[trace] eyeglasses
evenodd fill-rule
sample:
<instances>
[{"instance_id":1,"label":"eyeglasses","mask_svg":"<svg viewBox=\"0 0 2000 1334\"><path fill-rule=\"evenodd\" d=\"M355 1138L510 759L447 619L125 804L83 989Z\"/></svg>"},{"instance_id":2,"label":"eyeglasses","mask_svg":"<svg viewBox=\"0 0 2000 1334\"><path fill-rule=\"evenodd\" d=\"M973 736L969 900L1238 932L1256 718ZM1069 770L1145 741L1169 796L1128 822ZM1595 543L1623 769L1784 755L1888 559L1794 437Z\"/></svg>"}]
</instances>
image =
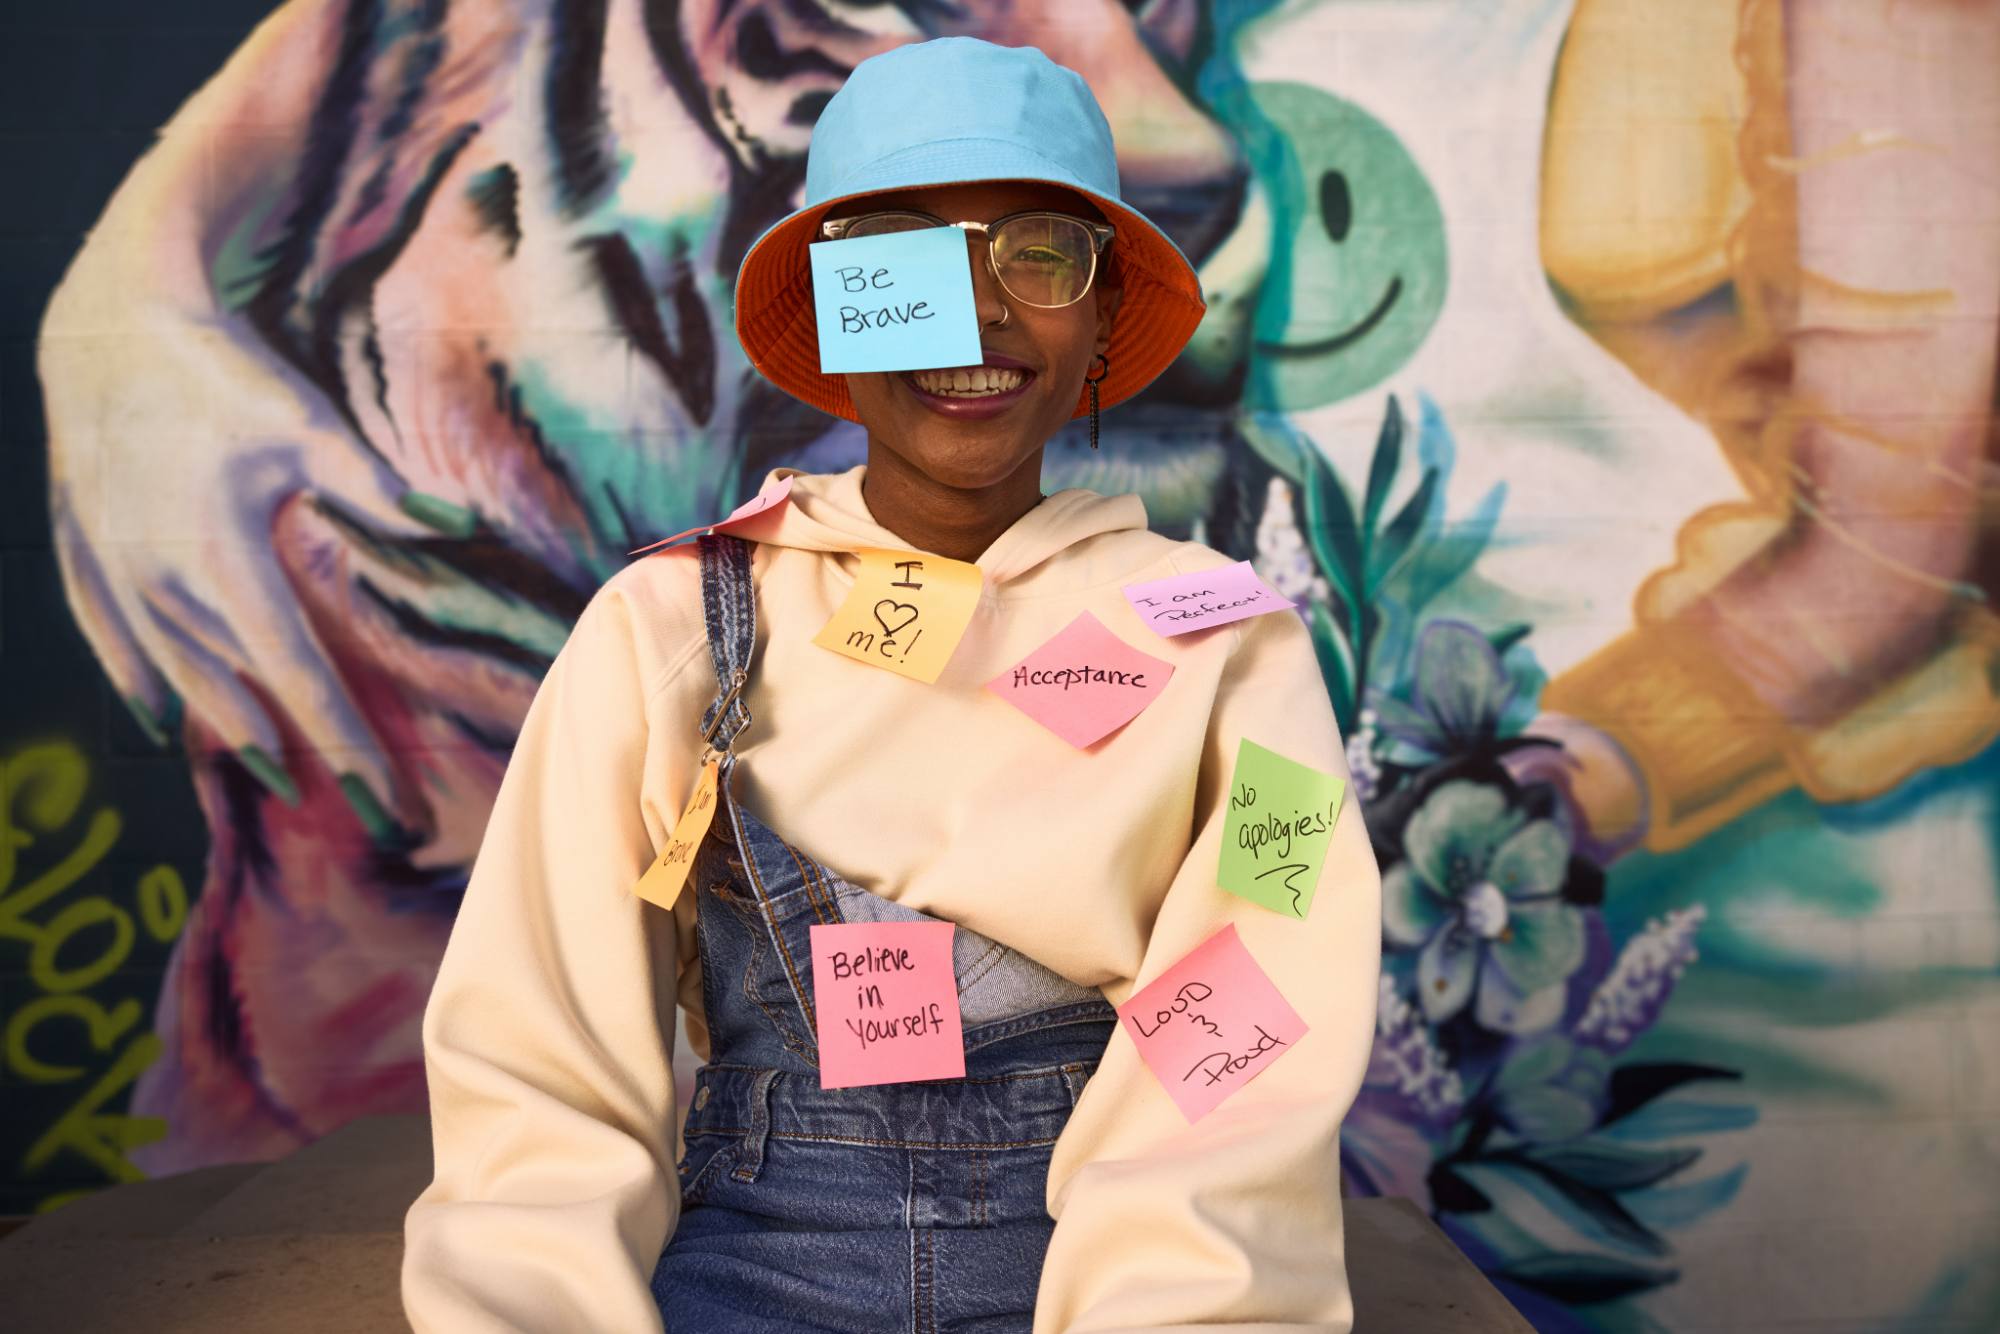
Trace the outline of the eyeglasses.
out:
<instances>
[{"instance_id":1,"label":"eyeglasses","mask_svg":"<svg viewBox=\"0 0 2000 1334\"><path fill-rule=\"evenodd\" d=\"M988 224L966 221L952 223L918 211L879 212L821 222L821 236L827 240L884 235L948 226L986 236L989 269L1006 293L1023 304L1045 308L1061 308L1081 300L1091 288L1101 254L1116 236L1114 227L1056 212L1032 211L1008 215Z\"/></svg>"}]
</instances>

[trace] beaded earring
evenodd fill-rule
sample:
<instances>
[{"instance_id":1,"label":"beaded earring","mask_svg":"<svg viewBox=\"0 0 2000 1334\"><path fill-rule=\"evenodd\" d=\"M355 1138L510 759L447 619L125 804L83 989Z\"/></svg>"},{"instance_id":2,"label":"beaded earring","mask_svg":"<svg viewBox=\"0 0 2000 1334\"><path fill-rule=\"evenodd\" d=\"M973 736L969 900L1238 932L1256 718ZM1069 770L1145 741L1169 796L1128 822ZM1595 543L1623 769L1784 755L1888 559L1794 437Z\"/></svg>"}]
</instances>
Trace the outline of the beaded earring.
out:
<instances>
[{"instance_id":1,"label":"beaded earring","mask_svg":"<svg viewBox=\"0 0 2000 1334\"><path fill-rule=\"evenodd\" d=\"M1098 386L1109 373L1109 359L1100 353L1094 359L1103 364L1097 375L1086 375L1089 403L1089 437L1090 447L1094 450L1098 449L1099 423L1099 393Z\"/></svg>"}]
</instances>

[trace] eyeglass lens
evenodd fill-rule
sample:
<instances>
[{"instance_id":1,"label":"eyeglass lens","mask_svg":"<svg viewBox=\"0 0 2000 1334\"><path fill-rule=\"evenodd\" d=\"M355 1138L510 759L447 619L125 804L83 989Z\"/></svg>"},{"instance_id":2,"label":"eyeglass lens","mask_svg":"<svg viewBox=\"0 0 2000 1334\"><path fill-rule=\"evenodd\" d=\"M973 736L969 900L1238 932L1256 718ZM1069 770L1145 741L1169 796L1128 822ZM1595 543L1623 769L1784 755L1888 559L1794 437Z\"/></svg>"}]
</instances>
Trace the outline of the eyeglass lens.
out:
<instances>
[{"instance_id":1,"label":"eyeglass lens","mask_svg":"<svg viewBox=\"0 0 2000 1334\"><path fill-rule=\"evenodd\" d=\"M1062 307L1076 302L1087 292L1095 270L1095 237L1081 221L1055 214L1029 214L1007 220L988 233L994 270L1003 288L1018 301L1041 307ZM938 224L918 215L889 213L859 217L845 232L850 237L888 234L916 230Z\"/></svg>"}]
</instances>

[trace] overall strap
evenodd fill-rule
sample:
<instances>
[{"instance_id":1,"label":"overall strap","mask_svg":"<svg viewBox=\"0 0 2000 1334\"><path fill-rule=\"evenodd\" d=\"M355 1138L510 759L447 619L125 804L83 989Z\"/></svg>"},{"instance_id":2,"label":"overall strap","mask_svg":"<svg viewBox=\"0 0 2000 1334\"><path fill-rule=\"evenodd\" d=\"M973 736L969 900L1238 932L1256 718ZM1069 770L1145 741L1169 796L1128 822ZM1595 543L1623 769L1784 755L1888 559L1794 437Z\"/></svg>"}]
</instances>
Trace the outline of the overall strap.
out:
<instances>
[{"instance_id":1,"label":"overall strap","mask_svg":"<svg viewBox=\"0 0 2000 1334\"><path fill-rule=\"evenodd\" d=\"M711 534L698 539L707 638L719 688L702 718L702 734L716 751L728 752L738 734L752 722L742 697L755 647L755 599L751 576L751 544L731 536Z\"/></svg>"}]
</instances>

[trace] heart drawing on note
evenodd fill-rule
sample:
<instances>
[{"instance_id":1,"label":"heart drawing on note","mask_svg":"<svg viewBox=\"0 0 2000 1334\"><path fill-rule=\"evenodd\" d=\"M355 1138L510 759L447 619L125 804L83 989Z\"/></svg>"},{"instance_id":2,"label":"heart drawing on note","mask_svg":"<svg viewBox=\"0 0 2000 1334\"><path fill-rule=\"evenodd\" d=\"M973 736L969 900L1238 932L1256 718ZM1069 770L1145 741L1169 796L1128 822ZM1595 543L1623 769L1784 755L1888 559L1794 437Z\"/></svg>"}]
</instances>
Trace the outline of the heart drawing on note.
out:
<instances>
[{"instance_id":1,"label":"heart drawing on note","mask_svg":"<svg viewBox=\"0 0 2000 1334\"><path fill-rule=\"evenodd\" d=\"M885 636L893 638L917 620L920 613L916 606L887 599L882 599L875 604L873 611L874 618L884 631ZM899 611L907 614L893 626L888 618L884 613L885 607L893 613Z\"/></svg>"}]
</instances>

